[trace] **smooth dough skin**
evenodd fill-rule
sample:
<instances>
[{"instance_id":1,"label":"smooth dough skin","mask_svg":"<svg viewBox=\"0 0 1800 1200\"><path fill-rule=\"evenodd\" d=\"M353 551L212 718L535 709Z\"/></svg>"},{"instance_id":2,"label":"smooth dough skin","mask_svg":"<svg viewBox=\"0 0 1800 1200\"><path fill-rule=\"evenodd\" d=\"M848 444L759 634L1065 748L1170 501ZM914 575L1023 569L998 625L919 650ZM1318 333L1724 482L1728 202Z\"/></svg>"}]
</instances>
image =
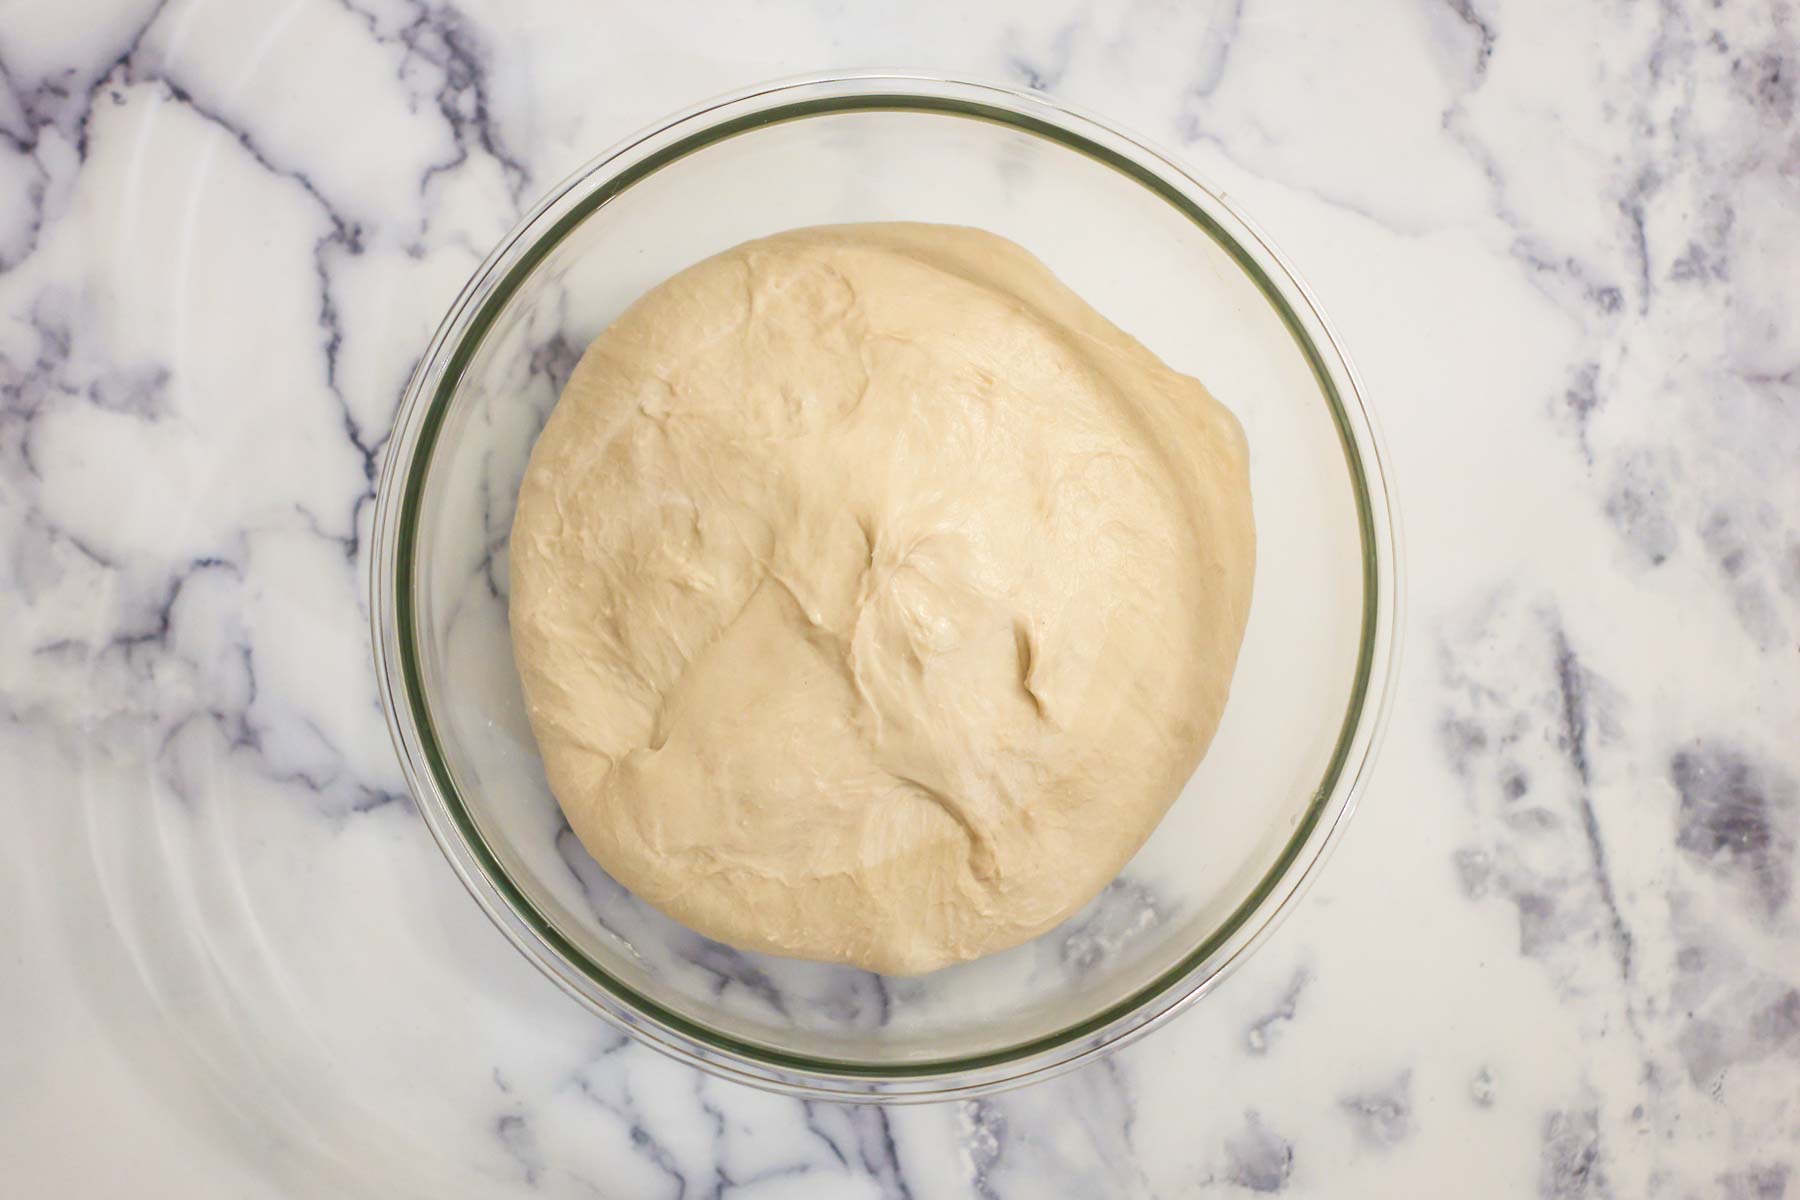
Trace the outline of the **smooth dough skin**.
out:
<instances>
[{"instance_id":1,"label":"smooth dough skin","mask_svg":"<svg viewBox=\"0 0 1800 1200\"><path fill-rule=\"evenodd\" d=\"M912 975L1009 947L1051 928L1093 897L1143 843L1198 763L1220 720L1251 601L1253 536L1246 444L1238 421L1205 390L1099 316L1018 245L973 229L913 223L806 228L740 246L683 271L632 305L584 354L536 446L520 494L511 543L511 628L530 718L554 792L588 851L633 893L704 934L743 948Z\"/></svg>"}]
</instances>

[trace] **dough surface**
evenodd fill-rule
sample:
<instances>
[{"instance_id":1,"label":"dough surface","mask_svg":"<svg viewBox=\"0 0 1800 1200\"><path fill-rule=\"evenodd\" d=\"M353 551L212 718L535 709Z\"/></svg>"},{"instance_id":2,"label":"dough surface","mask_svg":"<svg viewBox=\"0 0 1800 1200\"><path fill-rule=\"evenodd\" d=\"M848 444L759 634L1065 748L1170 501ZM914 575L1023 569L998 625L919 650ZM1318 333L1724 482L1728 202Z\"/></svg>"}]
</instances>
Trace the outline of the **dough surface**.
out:
<instances>
[{"instance_id":1,"label":"dough surface","mask_svg":"<svg viewBox=\"0 0 1800 1200\"><path fill-rule=\"evenodd\" d=\"M1050 929L1096 895L1146 839L1205 753L1223 710L1249 608L1254 554L1246 443L1237 420L1194 379L1178 374L1096 313L1018 245L974 229L914 223L807 228L745 244L685 270L640 299L587 349L534 449L519 499L511 541L511 630L529 714L552 788L576 834L605 869L638 896L706 935L743 948L908 975L1004 949Z\"/></svg>"}]
</instances>

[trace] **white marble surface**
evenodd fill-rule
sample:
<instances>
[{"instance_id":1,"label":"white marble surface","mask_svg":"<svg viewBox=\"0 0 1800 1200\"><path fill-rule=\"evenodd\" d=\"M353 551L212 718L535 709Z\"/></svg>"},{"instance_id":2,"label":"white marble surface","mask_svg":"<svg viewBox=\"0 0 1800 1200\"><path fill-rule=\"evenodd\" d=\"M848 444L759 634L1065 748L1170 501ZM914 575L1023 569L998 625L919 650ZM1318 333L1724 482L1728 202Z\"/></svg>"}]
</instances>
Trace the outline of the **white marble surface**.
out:
<instances>
[{"instance_id":1,"label":"white marble surface","mask_svg":"<svg viewBox=\"0 0 1800 1200\"><path fill-rule=\"evenodd\" d=\"M0 961L0 1151L9 1195L759 1197L1325 1196L1766 1197L1800 1194L1800 897L1800 20L1785 1L1552 5L1525 0L847 5L361 0L9 0L0 19ZM1017 81L1099 110L1174 147L1256 216L1306 273L1361 365L1394 455L1411 557L1404 672L1389 739L1364 809L1307 902L1241 973L1179 1021L1097 1068L982 1102L901 1110L806 1105L708 1080L626 1042L537 977L462 893L403 794L368 665L364 579L372 474L403 379L453 292L526 203L586 156L667 111L761 77L887 63Z\"/></svg>"}]
</instances>

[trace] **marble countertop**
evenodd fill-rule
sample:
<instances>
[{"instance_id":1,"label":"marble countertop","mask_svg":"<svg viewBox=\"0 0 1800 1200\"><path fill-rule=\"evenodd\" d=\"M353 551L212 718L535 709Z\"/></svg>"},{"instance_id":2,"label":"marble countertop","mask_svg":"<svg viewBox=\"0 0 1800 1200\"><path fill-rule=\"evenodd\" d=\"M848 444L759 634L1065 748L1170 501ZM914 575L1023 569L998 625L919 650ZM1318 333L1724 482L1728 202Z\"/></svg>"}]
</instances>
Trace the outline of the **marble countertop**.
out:
<instances>
[{"instance_id":1,"label":"marble countertop","mask_svg":"<svg viewBox=\"0 0 1800 1200\"><path fill-rule=\"evenodd\" d=\"M1549 5L1518 0L915 3L589 4L568 0L105 0L15 0L0 11L0 934L0 1158L15 1196L849 1197L1368 1196L1774 1198L1800 1191L1800 242L1800 19L1785 2ZM705 1078L624 1040L541 979L463 894L406 797L375 697L364 584L374 472L404 379L455 289L536 194L599 149L674 108L759 79L825 68L897 64L1013 82L1095 109L1172 147L1258 219L1308 277L1360 365L1392 451L1410 556L1404 667L1388 740L1361 812L1307 900L1241 972L1179 1020L1096 1067L984 1101L903 1109L805 1104Z\"/></svg>"}]
</instances>

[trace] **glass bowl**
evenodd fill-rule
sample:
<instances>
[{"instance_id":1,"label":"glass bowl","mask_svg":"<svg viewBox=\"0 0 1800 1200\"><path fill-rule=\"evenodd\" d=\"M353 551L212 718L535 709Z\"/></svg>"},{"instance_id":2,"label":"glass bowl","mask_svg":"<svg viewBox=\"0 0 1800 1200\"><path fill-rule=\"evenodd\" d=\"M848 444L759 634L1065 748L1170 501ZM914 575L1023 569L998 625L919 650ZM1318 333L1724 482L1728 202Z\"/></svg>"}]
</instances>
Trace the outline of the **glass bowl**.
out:
<instances>
[{"instance_id":1,"label":"glass bowl","mask_svg":"<svg viewBox=\"0 0 1800 1200\"><path fill-rule=\"evenodd\" d=\"M1379 446L1354 375L1310 296L1264 239L1227 204L1166 157L1105 124L1024 92L920 77L853 75L772 84L690 110L587 165L530 213L464 287L422 359L401 406L378 486L371 583L375 651L386 712L415 800L451 864L493 920L555 983L650 1045L721 1076L805 1095L890 1101L966 1096L1053 1073L1141 1034L1200 996L1272 928L1343 828L1369 764L1393 667L1397 605L1396 529ZM633 898L587 856L548 791L518 690L507 627L507 543L516 492L532 443L582 348L632 300L682 267L747 239L808 225L892 219L977 225L1023 244L1095 307L1178 369L1202 379L1242 420L1250 444L1259 554L1252 612L1224 721L1204 762L1150 840L1102 895L1057 929L1010 951L913 979L742 952L701 937Z\"/></svg>"}]
</instances>

